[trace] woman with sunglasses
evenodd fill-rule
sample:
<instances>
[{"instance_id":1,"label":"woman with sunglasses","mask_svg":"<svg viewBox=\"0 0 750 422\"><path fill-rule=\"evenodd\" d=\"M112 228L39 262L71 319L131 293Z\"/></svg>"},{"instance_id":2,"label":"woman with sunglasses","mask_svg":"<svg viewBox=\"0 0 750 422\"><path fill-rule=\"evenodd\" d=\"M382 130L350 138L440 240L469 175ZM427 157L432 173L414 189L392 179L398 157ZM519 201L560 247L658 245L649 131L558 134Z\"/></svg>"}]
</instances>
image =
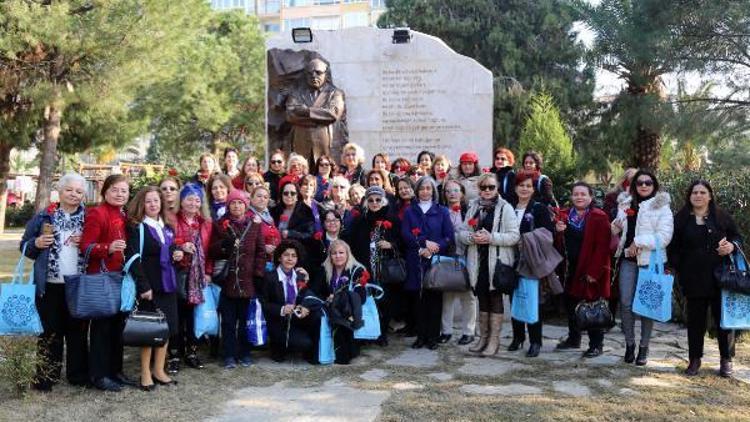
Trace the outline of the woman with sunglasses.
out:
<instances>
[{"instance_id":1,"label":"woman with sunglasses","mask_svg":"<svg viewBox=\"0 0 750 422\"><path fill-rule=\"evenodd\" d=\"M268 165L268 170L263 175L264 180L268 185L271 195L271 199L274 203L278 203L279 199L279 184L281 179L285 174L285 155L284 151L277 149L270 154Z\"/></svg>"},{"instance_id":2,"label":"woman with sunglasses","mask_svg":"<svg viewBox=\"0 0 750 422\"><path fill-rule=\"evenodd\" d=\"M391 299L400 292L399 286L392 284L382 284L380 269L384 260L395 257L400 248L400 221L394 217L389 210L390 204L383 189L378 186L372 186L367 189L365 196L365 204L363 214L354 220L348 238L355 258L366 267L372 276L375 283L381 284L385 291L383 298L377 302L380 315L381 329L381 336L378 340L378 344L384 346L388 344L387 333L391 313L392 303Z\"/></svg>"},{"instance_id":3,"label":"woman with sunglasses","mask_svg":"<svg viewBox=\"0 0 750 422\"><path fill-rule=\"evenodd\" d=\"M634 363L639 366L647 365L649 343L654 321L646 317L638 317L633 312L633 302L640 268L646 268L650 263L653 251L657 252L656 258L664 265L667 259L666 248L672 239L673 229L673 217L670 207L670 195L666 192L660 192L658 180L654 174L645 170L639 170L635 174L627 192L620 193L618 200L620 207L617 217L611 224L612 233L621 237L615 256L619 259L619 285L621 322L626 344L625 363ZM641 332L637 358L635 356L635 321L637 317L641 321Z\"/></svg>"},{"instance_id":4,"label":"woman with sunglasses","mask_svg":"<svg viewBox=\"0 0 750 422\"><path fill-rule=\"evenodd\" d=\"M182 184L178 177L172 176L165 176L159 184L159 188L164 200L163 208L164 207L167 220L173 223L179 208L179 194Z\"/></svg>"},{"instance_id":5,"label":"woman with sunglasses","mask_svg":"<svg viewBox=\"0 0 750 422\"><path fill-rule=\"evenodd\" d=\"M466 247L467 268L471 285L477 297L479 305L479 323L480 338L477 344L468 350L487 356L495 355L500 347L500 334L504 311L502 293L495 288L493 281L498 262L513 267L515 260L515 247L520 238L517 216L513 207L499 195L497 179L492 173L483 173L477 180L479 198L471 203L466 213L464 223L456 239Z\"/></svg>"},{"instance_id":6,"label":"woman with sunglasses","mask_svg":"<svg viewBox=\"0 0 750 422\"><path fill-rule=\"evenodd\" d=\"M291 176L285 176L280 183L280 188L281 200L271 212L282 239L292 239L304 243L311 239L314 232L314 218L311 209L303 203L298 183L294 182Z\"/></svg>"},{"instance_id":7,"label":"woman with sunglasses","mask_svg":"<svg viewBox=\"0 0 750 422\"><path fill-rule=\"evenodd\" d=\"M494 152L493 165L489 171L497 176L500 195L508 202L514 202L515 188L514 190L515 182L515 173L513 169L515 162L515 158L513 153L509 148L499 147Z\"/></svg>"},{"instance_id":8,"label":"woman with sunglasses","mask_svg":"<svg viewBox=\"0 0 750 422\"><path fill-rule=\"evenodd\" d=\"M397 181L405 176L412 165L408 159L401 157L399 157L391 164L390 171L395 177Z\"/></svg>"},{"instance_id":9,"label":"woman with sunglasses","mask_svg":"<svg viewBox=\"0 0 750 422\"><path fill-rule=\"evenodd\" d=\"M244 186L240 189L244 191L249 194L256 188L261 186L265 186L265 181L260 173L248 173L244 179Z\"/></svg>"},{"instance_id":10,"label":"woman with sunglasses","mask_svg":"<svg viewBox=\"0 0 750 422\"><path fill-rule=\"evenodd\" d=\"M323 202L329 198L330 198L330 194L331 182L335 165L334 161L327 155L321 155L315 162L314 172L317 183L317 190L315 194L315 200L319 202Z\"/></svg>"}]
</instances>

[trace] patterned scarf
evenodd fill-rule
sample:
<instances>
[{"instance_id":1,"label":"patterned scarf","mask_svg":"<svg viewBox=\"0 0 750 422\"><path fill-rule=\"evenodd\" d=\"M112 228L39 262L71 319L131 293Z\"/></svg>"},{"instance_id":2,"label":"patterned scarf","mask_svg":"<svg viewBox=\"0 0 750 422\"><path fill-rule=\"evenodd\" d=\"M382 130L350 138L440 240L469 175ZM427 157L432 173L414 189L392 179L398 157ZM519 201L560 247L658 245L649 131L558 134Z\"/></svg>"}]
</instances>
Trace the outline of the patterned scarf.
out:
<instances>
[{"instance_id":1,"label":"patterned scarf","mask_svg":"<svg viewBox=\"0 0 750 422\"><path fill-rule=\"evenodd\" d=\"M579 215L578 211L572 208L570 214L569 212L568 224L572 229L579 232L583 231L585 227L586 217L588 216L589 210L588 208L582 215Z\"/></svg>"},{"instance_id":2,"label":"patterned scarf","mask_svg":"<svg viewBox=\"0 0 750 422\"><path fill-rule=\"evenodd\" d=\"M54 227L53 233L54 237L54 241L49 249L48 267L50 277L56 279L60 278L60 260L59 255L64 242L69 242L69 239L61 240L62 231L71 231L79 234L83 231L84 213L81 206L66 219L66 214L61 207L56 205L51 216L51 221ZM78 272L80 273L84 271L82 261L79 256L78 265Z\"/></svg>"},{"instance_id":3,"label":"patterned scarf","mask_svg":"<svg viewBox=\"0 0 750 422\"><path fill-rule=\"evenodd\" d=\"M195 235L193 242L195 246L195 251L188 276L188 288L187 286L188 303L195 305L203 303L204 299L202 289L206 286L205 279L205 255L203 249L200 231L200 227Z\"/></svg>"}]
</instances>

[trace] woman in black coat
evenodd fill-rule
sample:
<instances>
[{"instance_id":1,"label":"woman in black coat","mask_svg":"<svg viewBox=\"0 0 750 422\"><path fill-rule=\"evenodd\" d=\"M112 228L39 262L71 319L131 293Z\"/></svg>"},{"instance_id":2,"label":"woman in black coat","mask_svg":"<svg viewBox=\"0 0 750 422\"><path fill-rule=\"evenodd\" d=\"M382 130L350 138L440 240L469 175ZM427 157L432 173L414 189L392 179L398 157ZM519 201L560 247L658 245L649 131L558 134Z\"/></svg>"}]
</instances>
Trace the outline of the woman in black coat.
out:
<instances>
[{"instance_id":1,"label":"woman in black coat","mask_svg":"<svg viewBox=\"0 0 750 422\"><path fill-rule=\"evenodd\" d=\"M554 234L554 224L547 206L534 199L535 190L534 186L540 176L539 172L520 171L515 178L515 196L517 200L513 205L520 222L519 231L521 235L539 228L545 228ZM528 326L530 345L526 357L537 357L542 345L542 323L541 318L537 322L530 325L512 318L513 339L507 351L515 351L522 347L525 337L525 331Z\"/></svg>"},{"instance_id":2,"label":"woman in black coat","mask_svg":"<svg viewBox=\"0 0 750 422\"><path fill-rule=\"evenodd\" d=\"M384 297L377 302L381 325L381 336L378 340L378 344L384 346L388 345L387 332L394 298L402 294L401 284L383 284L380 271L382 261L394 257L394 251L397 255L401 247L400 222L390 211L386 192L381 187L373 186L366 190L364 213L359 217L355 219L348 237L352 252L356 260L364 265L372 275L374 282L381 285L384 290Z\"/></svg>"},{"instance_id":3,"label":"woman in black coat","mask_svg":"<svg viewBox=\"0 0 750 422\"><path fill-rule=\"evenodd\" d=\"M286 179L281 182L279 203L271 210L271 214L281 235L282 239L289 239L299 241L305 248L306 253L310 251L310 245L314 230L314 217L311 209L303 202L298 183L290 179ZM304 266L309 267L309 263L305 261Z\"/></svg>"},{"instance_id":4,"label":"woman in black coat","mask_svg":"<svg viewBox=\"0 0 750 422\"><path fill-rule=\"evenodd\" d=\"M336 295L345 294L351 289L354 293L355 300L360 300L360 305L364 303L366 298L365 286L370 278L369 272L354 257L348 244L342 240L337 240L332 242L328 251L328 255L322 267L313 278L310 287L313 292L332 306L336 306ZM354 338L354 330L342 325L338 325L332 329L335 352L335 364L349 364L351 360L359 355L359 347Z\"/></svg>"},{"instance_id":5,"label":"woman in black coat","mask_svg":"<svg viewBox=\"0 0 750 422\"><path fill-rule=\"evenodd\" d=\"M686 193L686 203L675 217L674 234L668 249L668 261L675 270L678 282L687 301L687 320L690 363L685 373L690 376L698 374L703 353L704 339L707 326L707 310L710 308L717 331L720 354L720 376L729 377L733 374L732 361L734 354L734 331L721 329L719 324L721 319L721 296L714 271L721 266L726 256L732 254L741 240L735 223L731 217L716 206L713 191L709 183L703 179L692 182Z\"/></svg>"},{"instance_id":6,"label":"woman in black coat","mask_svg":"<svg viewBox=\"0 0 750 422\"><path fill-rule=\"evenodd\" d=\"M128 261L136 254L140 254L140 259L136 258L132 263L130 271L136 283L137 298L140 298L138 309L143 310L154 311L158 309L163 312L167 320L171 336L177 334L178 320L176 278L173 261L180 261L183 257L183 252L175 249L174 242L174 231L167 221L165 211L162 207L163 199L158 188L154 186L147 186L138 192L128 207L129 223L127 230L127 243L124 255ZM152 391L156 383L163 385L176 383L165 373L165 366L168 343L158 348L145 347L141 348L141 371L140 388L145 391ZM153 374L151 369L152 351L153 353Z\"/></svg>"},{"instance_id":7,"label":"woman in black coat","mask_svg":"<svg viewBox=\"0 0 750 422\"><path fill-rule=\"evenodd\" d=\"M265 277L261 290L261 300L266 321L270 341L271 357L275 362L283 362L289 352L301 352L309 362L314 364L318 362L318 345L320 330L320 315L302 304L302 298L306 296L308 290L307 283L309 275L303 268L298 266L304 255L304 249L300 243L292 240L283 240L274 251L274 258L275 270L265 273Z\"/></svg>"}]
</instances>

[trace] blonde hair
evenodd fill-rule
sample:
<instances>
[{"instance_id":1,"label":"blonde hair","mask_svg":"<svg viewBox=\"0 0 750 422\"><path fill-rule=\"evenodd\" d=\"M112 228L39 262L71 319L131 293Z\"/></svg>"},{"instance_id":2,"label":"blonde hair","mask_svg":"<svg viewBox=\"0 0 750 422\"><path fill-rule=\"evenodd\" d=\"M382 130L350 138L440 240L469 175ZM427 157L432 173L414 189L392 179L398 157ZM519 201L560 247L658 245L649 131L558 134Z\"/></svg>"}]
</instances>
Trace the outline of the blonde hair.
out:
<instances>
[{"instance_id":1,"label":"blonde hair","mask_svg":"<svg viewBox=\"0 0 750 422\"><path fill-rule=\"evenodd\" d=\"M360 146L354 143L350 142L346 144L342 149L342 153L341 162L344 163L344 156L347 151L354 150L356 154L356 159L358 164L361 165L364 163L365 157L364 149Z\"/></svg>"},{"instance_id":2,"label":"blonde hair","mask_svg":"<svg viewBox=\"0 0 750 422\"><path fill-rule=\"evenodd\" d=\"M353 255L350 246L344 241L340 239L332 241L328 249L327 255L323 265L326 273L326 279L329 283L333 275L333 265L331 261L331 255L333 250L338 247L343 247L347 255L347 260L345 264L344 271L350 271L357 267L365 267L360 263L359 263Z\"/></svg>"},{"instance_id":3,"label":"blonde hair","mask_svg":"<svg viewBox=\"0 0 750 422\"><path fill-rule=\"evenodd\" d=\"M481 187L484 182L490 179L494 181L495 185L498 185L497 178L497 176L493 173L482 173L477 179L476 183L477 187L477 188ZM499 190L498 188L498 192L499 194Z\"/></svg>"},{"instance_id":4,"label":"blonde hair","mask_svg":"<svg viewBox=\"0 0 750 422\"><path fill-rule=\"evenodd\" d=\"M291 172L292 162L296 161L302 169L302 174L309 174L309 164L307 159L301 155L296 153L291 153L287 161L287 173Z\"/></svg>"}]
</instances>

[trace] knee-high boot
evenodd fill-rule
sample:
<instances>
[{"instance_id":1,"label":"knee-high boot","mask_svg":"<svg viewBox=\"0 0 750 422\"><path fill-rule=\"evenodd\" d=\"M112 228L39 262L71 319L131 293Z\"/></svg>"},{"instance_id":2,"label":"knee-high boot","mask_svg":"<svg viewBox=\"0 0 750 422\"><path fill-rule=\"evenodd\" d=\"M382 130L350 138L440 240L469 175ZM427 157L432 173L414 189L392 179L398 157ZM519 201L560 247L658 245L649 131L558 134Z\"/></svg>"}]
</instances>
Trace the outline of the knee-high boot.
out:
<instances>
[{"instance_id":1,"label":"knee-high boot","mask_svg":"<svg viewBox=\"0 0 750 422\"><path fill-rule=\"evenodd\" d=\"M500 343L500 333L503 320L503 314L499 313L489 313L489 332L487 345L482 354L484 356L492 356L496 354L499 349Z\"/></svg>"},{"instance_id":2,"label":"knee-high boot","mask_svg":"<svg viewBox=\"0 0 750 422\"><path fill-rule=\"evenodd\" d=\"M476 353L482 352L486 348L488 340L489 330L489 312L479 312L478 324L480 336L476 344L469 348L469 352Z\"/></svg>"}]
</instances>

